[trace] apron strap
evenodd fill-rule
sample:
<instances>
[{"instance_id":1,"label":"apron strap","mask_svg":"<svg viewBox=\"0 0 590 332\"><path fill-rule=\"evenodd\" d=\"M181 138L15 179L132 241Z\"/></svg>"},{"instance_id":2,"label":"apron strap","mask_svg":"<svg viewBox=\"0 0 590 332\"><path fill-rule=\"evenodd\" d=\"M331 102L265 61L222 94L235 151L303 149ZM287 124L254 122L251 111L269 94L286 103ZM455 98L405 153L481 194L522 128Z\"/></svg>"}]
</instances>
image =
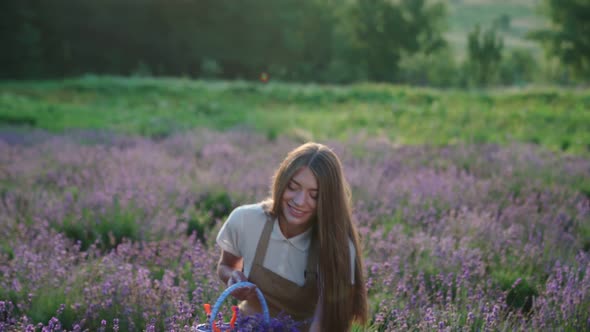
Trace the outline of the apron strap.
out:
<instances>
[{"instance_id":1,"label":"apron strap","mask_svg":"<svg viewBox=\"0 0 590 332\"><path fill-rule=\"evenodd\" d=\"M266 222L261 235L259 239L254 259L253 264L257 264L263 267L263 262L266 255L268 244L273 227L274 223L270 216L271 215L267 215Z\"/></svg>"},{"instance_id":2,"label":"apron strap","mask_svg":"<svg viewBox=\"0 0 590 332\"><path fill-rule=\"evenodd\" d=\"M319 249L314 234L312 234L311 244L308 253L307 264L304 273L305 283L315 284L318 279L318 261ZM274 226L274 222L269 214L267 217L263 230L259 239L253 263L262 266L266 255L269 241Z\"/></svg>"}]
</instances>

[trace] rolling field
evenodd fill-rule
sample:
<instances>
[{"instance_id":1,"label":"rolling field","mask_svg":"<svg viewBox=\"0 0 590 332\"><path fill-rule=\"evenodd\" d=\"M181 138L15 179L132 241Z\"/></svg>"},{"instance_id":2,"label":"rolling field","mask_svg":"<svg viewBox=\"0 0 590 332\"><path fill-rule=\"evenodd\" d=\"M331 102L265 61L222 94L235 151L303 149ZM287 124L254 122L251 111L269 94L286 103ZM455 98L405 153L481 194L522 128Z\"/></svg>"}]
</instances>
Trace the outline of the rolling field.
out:
<instances>
[{"instance_id":1,"label":"rolling field","mask_svg":"<svg viewBox=\"0 0 590 332\"><path fill-rule=\"evenodd\" d=\"M370 325L356 331L550 331L590 330L590 93L584 90L537 89L470 92L429 90L383 85L326 86L162 79L86 78L63 81L0 83L0 331L42 330L65 331L190 331L193 325L205 319L202 303L213 303L224 287L214 273L219 251L213 240L224 219L236 206L265 198L273 171L288 150L311 138L330 145L340 156L353 191L355 219L361 233L370 303ZM288 330L289 321L277 321L275 331ZM229 320L229 299L223 313Z\"/></svg>"}]
</instances>

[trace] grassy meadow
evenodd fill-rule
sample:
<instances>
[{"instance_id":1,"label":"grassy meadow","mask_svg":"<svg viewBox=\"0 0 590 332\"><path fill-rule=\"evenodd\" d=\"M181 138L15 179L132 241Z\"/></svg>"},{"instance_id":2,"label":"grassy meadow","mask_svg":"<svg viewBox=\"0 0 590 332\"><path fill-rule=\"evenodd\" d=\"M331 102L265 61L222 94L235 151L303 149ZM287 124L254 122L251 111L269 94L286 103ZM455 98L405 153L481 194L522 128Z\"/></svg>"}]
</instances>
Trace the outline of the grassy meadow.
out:
<instances>
[{"instance_id":1,"label":"grassy meadow","mask_svg":"<svg viewBox=\"0 0 590 332\"><path fill-rule=\"evenodd\" d=\"M189 331L206 317L201 304L214 302L224 288L214 273L219 251L214 242L217 231L233 207L263 199L267 194L273 170L289 150L309 139L330 145L341 157L354 197L354 217L361 233L370 303L370 321L367 327L354 326L356 331L575 331L590 330L590 91L554 88L473 91L437 90L374 84L339 86L176 79L89 77L59 81L0 82L0 331ZM275 331L288 331L292 323L285 319L274 322ZM237 322L244 332L253 330L243 318ZM228 321L230 299L223 310Z\"/></svg>"},{"instance_id":2,"label":"grassy meadow","mask_svg":"<svg viewBox=\"0 0 590 332\"><path fill-rule=\"evenodd\" d=\"M563 151L576 154L587 154L590 149L590 93L586 90L572 90L552 88L466 92L459 90L444 91L371 84L361 84L349 86L305 85L279 83L261 84L254 82L195 81L186 79L132 79L90 77L82 79L28 83L0 83L0 124L37 128L54 132L76 129L104 130L130 135L139 135L158 139L195 128L210 128L218 130L239 129L253 130L272 139L280 135L303 139L345 139L352 136L383 137L395 145L418 144L436 145L485 143L504 144L512 142L532 143L554 151Z\"/></svg>"}]
</instances>

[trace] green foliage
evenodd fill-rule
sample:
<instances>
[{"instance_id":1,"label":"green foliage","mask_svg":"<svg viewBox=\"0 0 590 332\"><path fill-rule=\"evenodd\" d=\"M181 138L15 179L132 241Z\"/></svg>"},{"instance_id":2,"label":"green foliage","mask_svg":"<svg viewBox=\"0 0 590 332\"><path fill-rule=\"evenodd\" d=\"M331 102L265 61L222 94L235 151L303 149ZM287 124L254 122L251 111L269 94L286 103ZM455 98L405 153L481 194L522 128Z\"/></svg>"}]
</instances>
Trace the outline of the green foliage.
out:
<instances>
[{"instance_id":1,"label":"green foliage","mask_svg":"<svg viewBox=\"0 0 590 332\"><path fill-rule=\"evenodd\" d=\"M0 299L3 301L9 301L13 303L20 303L21 305L14 308L16 315L26 314L34 323L40 323L47 324L52 317L57 317L63 325L71 328L79 314L70 305L78 298L71 293L66 293L64 287L40 286L41 291L37 290L37 293L33 295L28 287L25 286L18 292L11 290L0 289Z\"/></svg>"},{"instance_id":2,"label":"green foliage","mask_svg":"<svg viewBox=\"0 0 590 332\"><path fill-rule=\"evenodd\" d=\"M506 31L510 29L511 21L511 17L509 14L503 13L495 19L494 20L494 26L501 30L502 30Z\"/></svg>"},{"instance_id":3,"label":"green foliage","mask_svg":"<svg viewBox=\"0 0 590 332\"><path fill-rule=\"evenodd\" d=\"M156 140L163 139L170 136L174 133L182 129L182 124L175 120L164 118L166 117L151 117L147 123L143 123L139 126L138 130L141 135L146 137L150 137Z\"/></svg>"},{"instance_id":4,"label":"green foliage","mask_svg":"<svg viewBox=\"0 0 590 332\"><path fill-rule=\"evenodd\" d=\"M98 240L98 246L103 250L109 250L115 247L125 239L136 241L140 239L140 234L139 225L137 221L141 214L132 206L122 207L117 197L114 197L112 205L103 213L89 209L84 209L80 218L73 215L66 217L61 223L57 222L53 225L57 230L64 233L67 237L75 241L79 241L81 246L81 250L86 250Z\"/></svg>"},{"instance_id":5,"label":"green foliage","mask_svg":"<svg viewBox=\"0 0 590 332\"><path fill-rule=\"evenodd\" d=\"M384 0L358 0L351 9L351 23L353 27L353 40L365 63L369 80L376 81L390 81L399 80L399 64L403 53L412 54L422 50L427 53L431 52L441 47L445 44L441 34L442 20L445 16L445 6L441 3L430 4L423 0L403 0L396 2L392 2Z\"/></svg>"},{"instance_id":6,"label":"green foliage","mask_svg":"<svg viewBox=\"0 0 590 332\"><path fill-rule=\"evenodd\" d=\"M354 0L342 3L322 0L295 1L291 0L248 0L237 3L228 0L212 1L113 0L97 1L54 0L50 3L28 0L5 0L0 5L1 36L4 48L11 51L0 53L0 78L34 78L76 76L87 73L129 75L138 77L169 76L257 80L261 72L268 72L272 80L311 82L348 83L368 80L448 87L463 87L468 83L479 86L494 83L522 85L532 81L532 73L539 67L544 74L535 78L547 82L570 83L574 76L584 79L589 71L587 36L588 4L578 0L545 0L545 11L553 24L530 35L542 43L551 55L558 57L559 61L533 62L525 49L532 53L539 51L536 44L523 38L529 29L542 26L542 20L536 16L532 3L477 1L432 2L425 0ZM499 78L494 75L498 68L495 49L487 50L481 39L474 56L473 43L464 37L476 24L495 27L497 39L503 36L507 49L515 49L499 67ZM17 113L0 118L0 123L35 126L27 114ZM153 128L149 125L142 130L146 135L161 138L177 128ZM463 57L464 50L468 51L468 65L462 73L454 62ZM448 41L454 51L438 52ZM81 15L69 15L72 11Z\"/></svg>"},{"instance_id":7,"label":"green foliage","mask_svg":"<svg viewBox=\"0 0 590 332\"><path fill-rule=\"evenodd\" d=\"M581 243L580 247L586 252L590 252L590 224L581 222L576 225L577 232L576 230L576 233L580 235L579 236Z\"/></svg>"},{"instance_id":8,"label":"green foliage","mask_svg":"<svg viewBox=\"0 0 590 332\"><path fill-rule=\"evenodd\" d=\"M14 251L12 247L7 243L2 243L4 244L0 245L0 255L4 256L8 259L6 260L10 260L14 259Z\"/></svg>"},{"instance_id":9,"label":"green foliage","mask_svg":"<svg viewBox=\"0 0 590 332\"><path fill-rule=\"evenodd\" d=\"M197 206L201 209L209 212L213 218L220 218L226 216L236 207L236 203L232 199L228 193L224 191L216 191L214 192L209 192L202 194L197 204Z\"/></svg>"},{"instance_id":10,"label":"green foliage","mask_svg":"<svg viewBox=\"0 0 590 332\"><path fill-rule=\"evenodd\" d=\"M559 57L563 63L569 66L573 69L572 73L576 76L587 78L590 73L590 23L590 2L581 0L544 0L545 14L550 18L552 23L550 28L540 29L530 33L530 37L542 43L548 52Z\"/></svg>"},{"instance_id":11,"label":"green foliage","mask_svg":"<svg viewBox=\"0 0 590 332\"><path fill-rule=\"evenodd\" d=\"M538 291L534 285L529 282L530 276L522 276L519 272L512 270L499 269L492 271L492 279L499 285L501 289L507 292L506 298L506 302L512 309L521 309L526 312L530 311L532 307L534 297L538 295Z\"/></svg>"},{"instance_id":12,"label":"green foliage","mask_svg":"<svg viewBox=\"0 0 590 332\"><path fill-rule=\"evenodd\" d=\"M186 222L186 234L189 235L196 233L197 237L203 242L205 241L205 235L207 231L212 227L212 220L211 216L206 212L208 211L203 211L191 206L186 210L184 212L184 216L179 220L182 222Z\"/></svg>"},{"instance_id":13,"label":"green foliage","mask_svg":"<svg viewBox=\"0 0 590 332\"><path fill-rule=\"evenodd\" d=\"M182 222L186 222L187 226L186 232L188 236L196 232L197 237L202 241L205 242L205 235L210 233L212 228L216 225L216 220L225 218L237 205L232 199L227 192L223 191L204 192L197 201L193 205L189 206L186 210L182 211L183 215L180 220Z\"/></svg>"},{"instance_id":14,"label":"green foliage","mask_svg":"<svg viewBox=\"0 0 590 332\"><path fill-rule=\"evenodd\" d=\"M513 1L480 0L474 1L454 0L447 2L449 15L447 20L449 27L448 32L445 33L445 37L457 56L457 60L465 59L467 55L467 36L477 24L483 27L494 26L505 40L505 50L520 49L525 49L529 51L537 58L542 58L543 52L542 47L526 37L527 33L533 29L546 26L548 22L536 8L538 1L525 0ZM547 80L543 82L556 82Z\"/></svg>"},{"instance_id":15,"label":"green foliage","mask_svg":"<svg viewBox=\"0 0 590 332\"><path fill-rule=\"evenodd\" d=\"M422 52L415 54L404 56L400 64L400 81L415 85L433 86L437 87L448 88L463 85L463 79L461 71L450 48L443 48L429 54Z\"/></svg>"},{"instance_id":16,"label":"green foliage","mask_svg":"<svg viewBox=\"0 0 590 332\"><path fill-rule=\"evenodd\" d=\"M3 1L0 5L0 20L2 28L0 31L0 40L2 40L2 48L6 51L0 52L0 78L4 78L18 76L28 78L37 77L44 72L43 59L42 31L41 27L35 24L39 21L38 5L35 1Z\"/></svg>"},{"instance_id":17,"label":"green foliage","mask_svg":"<svg viewBox=\"0 0 590 332\"><path fill-rule=\"evenodd\" d=\"M142 76L161 75L216 77L256 79L261 71L273 66L286 68L287 74L282 78L301 79L319 78L319 72L331 61L332 47L331 37L335 24L333 12L336 6L330 2L311 0L302 1L280 0L247 0L237 3L225 0L177 1L148 0L139 2L132 0L79 1L71 0L57 0L50 3L26 0L6 0L0 6L3 48L9 50L0 55L1 76L11 78L22 78L77 75L88 72L103 74L111 73ZM80 15L71 15L72 11Z\"/></svg>"},{"instance_id":18,"label":"green foliage","mask_svg":"<svg viewBox=\"0 0 590 332\"><path fill-rule=\"evenodd\" d=\"M31 116L27 115L5 114L1 115L0 116L0 125L19 126L26 126L35 127L37 122L35 118Z\"/></svg>"},{"instance_id":19,"label":"green foliage","mask_svg":"<svg viewBox=\"0 0 590 332\"><path fill-rule=\"evenodd\" d=\"M507 44L514 43L533 51L535 44L522 39L529 25L538 26L531 4L486 1L468 2L453 2L418 0L354 0L342 3L322 0L248 0L237 2L227 0L173 1L153 0L117 0L93 1L55 0L50 3L28 0L6 0L0 5L1 33L4 48L11 51L0 53L0 78L32 78L76 76L87 73L129 75L137 77L170 76L257 80L261 72L268 72L272 80L311 82L346 83L369 80L438 86L463 86L467 83L463 73L457 74L454 56L462 57L465 41L464 34L476 24L493 25L507 37ZM142 128L145 135L157 138L166 137L173 128L153 128ZM471 66L467 72L476 86L490 74L479 73L479 66ZM500 82L504 84L521 83L519 74L528 72L528 67L522 67L510 78L504 73ZM29 122L28 116L18 114L0 119L0 123ZM453 52L436 52L448 43L455 44ZM522 63L516 59L505 67L512 68ZM452 31L443 38L449 24ZM580 23L571 29L585 28ZM524 25L511 22L526 20ZM81 15L70 15L72 11Z\"/></svg>"},{"instance_id":20,"label":"green foliage","mask_svg":"<svg viewBox=\"0 0 590 332\"><path fill-rule=\"evenodd\" d=\"M389 81L396 79L398 63L403 53L429 52L444 44L441 33L445 15L444 6L439 2L432 4L424 0L402 0L391 3L383 0L357 0L346 3L318 0L247 0L237 3L228 0L176 1L148 0L139 2L132 0L106 0L99 3L90 1L58 0L49 3L29 1L6 0L0 8L4 25L3 46L11 51L0 54L0 67L5 78L60 77L87 73L132 75L141 77L165 75L256 80L262 71L269 72L272 79L326 82L349 82L366 78ZM72 11L81 15L69 15Z\"/></svg>"},{"instance_id":21,"label":"green foliage","mask_svg":"<svg viewBox=\"0 0 590 332\"><path fill-rule=\"evenodd\" d=\"M214 78L219 77L222 72L223 69L221 67L218 62L212 59L203 59L201 65L201 75L205 78Z\"/></svg>"},{"instance_id":22,"label":"green foliage","mask_svg":"<svg viewBox=\"0 0 590 332\"><path fill-rule=\"evenodd\" d=\"M533 82L535 75L539 68L536 59L532 56L531 52L524 49L514 49L509 52L508 56L503 58L499 68L500 74L500 81L506 85L522 85L528 82Z\"/></svg>"},{"instance_id":23,"label":"green foliage","mask_svg":"<svg viewBox=\"0 0 590 332\"><path fill-rule=\"evenodd\" d=\"M74 311L71 306L72 297L66 293L62 287L54 288L48 287L44 289L43 293L33 297L30 304L30 307L27 312L28 316L36 323L42 323L46 324L53 317L57 317L65 328L71 328L79 314ZM59 310L63 303L63 310Z\"/></svg>"},{"instance_id":24,"label":"green foliage","mask_svg":"<svg viewBox=\"0 0 590 332\"><path fill-rule=\"evenodd\" d=\"M494 81L496 72L502 58L503 41L494 28L489 28L483 32L478 24L468 36L468 60L466 66L468 74L471 84L478 86L484 86Z\"/></svg>"}]
</instances>

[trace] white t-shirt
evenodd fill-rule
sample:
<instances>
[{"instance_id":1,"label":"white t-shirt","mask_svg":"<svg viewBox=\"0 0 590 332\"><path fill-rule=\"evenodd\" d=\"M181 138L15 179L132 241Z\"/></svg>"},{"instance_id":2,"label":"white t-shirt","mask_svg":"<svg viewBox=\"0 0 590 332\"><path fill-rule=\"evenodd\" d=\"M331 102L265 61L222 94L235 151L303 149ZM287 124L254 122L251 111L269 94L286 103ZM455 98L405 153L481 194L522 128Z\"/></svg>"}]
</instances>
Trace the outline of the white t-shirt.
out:
<instances>
[{"instance_id":1,"label":"white t-shirt","mask_svg":"<svg viewBox=\"0 0 590 332\"><path fill-rule=\"evenodd\" d=\"M251 270L259 239L267 218L260 203L241 206L233 210L217 235L217 243L223 250L243 259L244 274L248 277ZM303 233L287 239L280 229L277 219L275 219L263 264L264 267L302 287L305 282L304 271L307 265L307 257L311 240L311 228ZM349 246L351 261L351 275L354 283L355 249L353 242L349 239Z\"/></svg>"}]
</instances>

